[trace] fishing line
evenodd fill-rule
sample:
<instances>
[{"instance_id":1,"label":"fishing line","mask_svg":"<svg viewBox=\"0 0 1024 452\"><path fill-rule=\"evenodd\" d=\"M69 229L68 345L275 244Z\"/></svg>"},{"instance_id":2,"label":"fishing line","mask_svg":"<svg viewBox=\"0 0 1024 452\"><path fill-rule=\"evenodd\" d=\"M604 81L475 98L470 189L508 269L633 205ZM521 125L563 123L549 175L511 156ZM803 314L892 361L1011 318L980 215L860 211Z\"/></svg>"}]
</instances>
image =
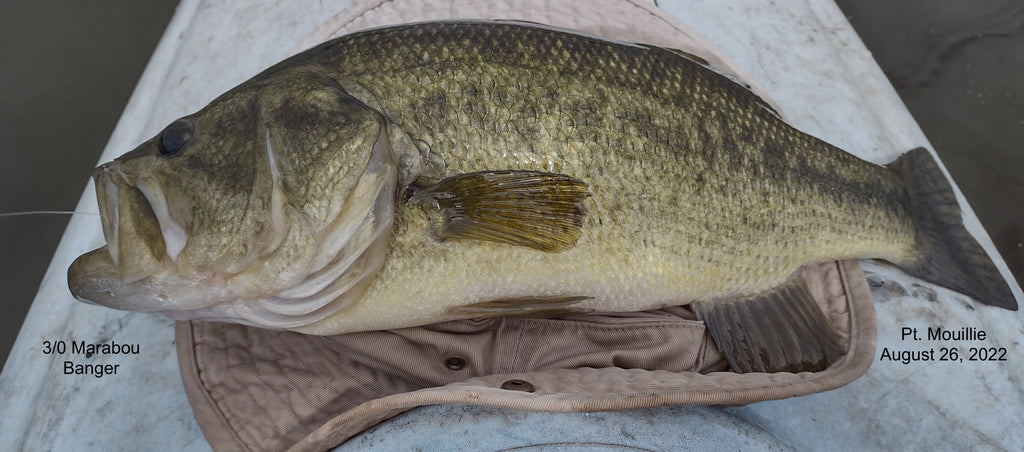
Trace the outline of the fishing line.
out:
<instances>
[{"instance_id":1,"label":"fishing line","mask_svg":"<svg viewBox=\"0 0 1024 452\"><path fill-rule=\"evenodd\" d=\"M100 213L96 212L68 211L59 211L41 210L39 211L34 211L12 212L0 213L0 217L12 217L16 216L39 215L71 215L75 214L96 215Z\"/></svg>"}]
</instances>

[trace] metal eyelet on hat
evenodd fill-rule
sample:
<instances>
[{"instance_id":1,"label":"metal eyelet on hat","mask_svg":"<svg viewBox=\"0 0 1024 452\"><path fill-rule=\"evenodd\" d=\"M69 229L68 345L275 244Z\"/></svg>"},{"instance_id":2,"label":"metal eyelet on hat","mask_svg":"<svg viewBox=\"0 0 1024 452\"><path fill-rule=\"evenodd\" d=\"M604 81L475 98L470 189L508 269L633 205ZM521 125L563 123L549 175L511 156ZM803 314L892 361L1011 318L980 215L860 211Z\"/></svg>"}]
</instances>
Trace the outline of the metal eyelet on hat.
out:
<instances>
[{"instance_id":1,"label":"metal eyelet on hat","mask_svg":"<svg viewBox=\"0 0 1024 452\"><path fill-rule=\"evenodd\" d=\"M534 392L535 388L533 384L527 381L519 379L514 379L503 382L500 388L506 390L511 390L527 392Z\"/></svg>"},{"instance_id":2,"label":"metal eyelet on hat","mask_svg":"<svg viewBox=\"0 0 1024 452\"><path fill-rule=\"evenodd\" d=\"M457 355L453 355L446 358L445 362L445 366L449 369L455 371L463 369L465 366L466 362L464 358Z\"/></svg>"}]
</instances>

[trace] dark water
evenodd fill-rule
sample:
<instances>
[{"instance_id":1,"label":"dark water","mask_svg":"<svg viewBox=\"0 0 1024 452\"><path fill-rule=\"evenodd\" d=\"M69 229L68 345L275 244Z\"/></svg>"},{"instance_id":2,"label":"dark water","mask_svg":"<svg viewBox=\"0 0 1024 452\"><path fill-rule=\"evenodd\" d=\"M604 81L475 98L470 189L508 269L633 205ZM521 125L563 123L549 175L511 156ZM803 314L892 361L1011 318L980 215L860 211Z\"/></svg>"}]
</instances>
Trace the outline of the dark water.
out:
<instances>
[{"instance_id":1,"label":"dark water","mask_svg":"<svg viewBox=\"0 0 1024 452\"><path fill-rule=\"evenodd\" d=\"M73 210L110 134L177 4L176 0L140 1L102 0L49 0L41 2L3 2L0 6L0 155L4 159L0 169L0 213L33 210ZM0 218L0 360L4 363L68 220L68 216L40 215Z\"/></svg>"},{"instance_id":2,"label":"dark water","mask_svg":"<svg viewBox=\"0 0 1024 452\"><path fill-rule=\"evenodd\" d=\"M974 210L1019 283L1024 281L1024 2L1017 0L937 0L921 1L839 0L839 4L927 136Z\"/></svg>"},{"instance_id":3,"label":"dark water","mask_svg":"<svg viewBox=\"0 0 1024 452\"><path fill-rule=\"evenodd\" d=\"M843 0L839 2L954 176L1019 281L1024 277L1024 112L1024 82L1024 3L1016 1L970 0L906 0L898 2L875 0ZM5 164L0 167L0 212L73 208L138 78L172 14L177 1L51 0L44 2L6 2L0 5L0 147ZM0 321L0 363L5 360L66 224L66 216L0 217L0 283L2 302Z\"/></svg>"}]
</instances>

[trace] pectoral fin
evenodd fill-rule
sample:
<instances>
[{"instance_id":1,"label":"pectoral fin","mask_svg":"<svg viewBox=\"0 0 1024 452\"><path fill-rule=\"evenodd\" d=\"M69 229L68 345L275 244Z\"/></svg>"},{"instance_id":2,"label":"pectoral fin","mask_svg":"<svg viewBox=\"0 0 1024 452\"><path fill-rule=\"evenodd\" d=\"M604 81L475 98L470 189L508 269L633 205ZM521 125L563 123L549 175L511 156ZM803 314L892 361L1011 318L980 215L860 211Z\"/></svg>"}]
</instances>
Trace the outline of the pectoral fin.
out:
<instances>
[{"instance_id":1,"label":"pectoral fin","mask_svg":"<svg viewBox=\"0 0 1024 452\"><path fill-rule=\"evenodd\" d=\"M713 340L734 371L742 373L753 372L798 372L823 370L844 353L839 344L839 336L830 326L803 282L795 277L790 283L748 299L692 303L698 319L704 321Z\"/></svg>"},{"instance_id":2,"label":"pectoral fin","mask_svg":"<svg viewBox=\"0 0 1024 452\"><path fill-rule=\"evenodd\" d=\"M581 234L584 214L582 202L590 194L584 182L566 175L531 171L513 171L509 170L463 174L447 178L434 185L417 190L412 199L429 199L441 210L443 223L434 233L441 239L468 239L485 240L529 247L551 253L561 252L573 247Z\"/></svg>"}]
</instances>

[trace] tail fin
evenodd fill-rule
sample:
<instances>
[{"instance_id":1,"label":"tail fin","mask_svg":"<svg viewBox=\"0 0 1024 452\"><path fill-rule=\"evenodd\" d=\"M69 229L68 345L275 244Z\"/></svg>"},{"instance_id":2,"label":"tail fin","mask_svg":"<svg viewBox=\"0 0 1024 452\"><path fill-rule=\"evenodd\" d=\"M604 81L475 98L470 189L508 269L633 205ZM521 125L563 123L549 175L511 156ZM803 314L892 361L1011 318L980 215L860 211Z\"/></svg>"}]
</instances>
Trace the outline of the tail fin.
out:
<instances>
[{"instance_id":1,"label":"tail fin","mask_svg":"<svg viewBox=\"0 0 1024 452\"><path fill-rule=\"evenodd\" d=\"M1009 287L988 255L964 227L960 209L951 186L933 158L924 148L917 148L906 153L887 166L902 176L908 189L911 211L917 226L919 241L919 255L916 261L900 265L905 271L915 276L973 297L981 303L1010 310L1017 310L1017 304Z\"/></svg>"}]
</instances>

